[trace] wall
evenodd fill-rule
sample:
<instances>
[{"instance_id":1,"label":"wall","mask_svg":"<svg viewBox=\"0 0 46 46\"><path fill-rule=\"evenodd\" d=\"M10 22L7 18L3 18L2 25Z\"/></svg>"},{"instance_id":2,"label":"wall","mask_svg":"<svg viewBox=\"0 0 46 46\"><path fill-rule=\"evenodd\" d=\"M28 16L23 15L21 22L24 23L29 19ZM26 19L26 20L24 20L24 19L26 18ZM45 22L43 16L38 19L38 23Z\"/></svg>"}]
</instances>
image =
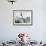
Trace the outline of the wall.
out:
<instances>
[{"instance_id":1,"label":"wall","mask_svg":"<svg viewBox=\"0 0 46 46\"><path fill-rule=\"evenodd\" d=\"M18 32L25 32L31 35L31 38L34 40L38 40L36 41L44 40L42 41L46 40L46 1L44 0L17 0L16 3L15 2L13 6L10 2L7 2L7 0L0 0L0 40L12 40L10 39L14 40L17 36ZM33 25L31 26L14 26L13 23L13 11L11 11L16 9L28 9L28 10L32 9L33 11Z\"/></svg>"}]
</instances>

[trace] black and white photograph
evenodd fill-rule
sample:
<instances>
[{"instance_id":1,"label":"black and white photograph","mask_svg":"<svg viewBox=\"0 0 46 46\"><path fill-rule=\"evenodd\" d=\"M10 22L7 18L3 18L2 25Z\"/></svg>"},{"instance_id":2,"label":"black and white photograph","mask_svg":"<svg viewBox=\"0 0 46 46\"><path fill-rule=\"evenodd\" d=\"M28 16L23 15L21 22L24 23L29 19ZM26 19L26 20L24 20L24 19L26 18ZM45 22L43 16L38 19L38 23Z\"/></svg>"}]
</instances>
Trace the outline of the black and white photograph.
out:
<instances>
[{"instance_id":1,"label":"black and white photograph","mask_svg":"<svg viewBox=\"0 0 46 46\"><path fill-rule=\"evenodd\" d=\"M32 10L14 10L13 13L13 18L14 24L31 24L31 22Z\"/></svg>"}]
</instances>

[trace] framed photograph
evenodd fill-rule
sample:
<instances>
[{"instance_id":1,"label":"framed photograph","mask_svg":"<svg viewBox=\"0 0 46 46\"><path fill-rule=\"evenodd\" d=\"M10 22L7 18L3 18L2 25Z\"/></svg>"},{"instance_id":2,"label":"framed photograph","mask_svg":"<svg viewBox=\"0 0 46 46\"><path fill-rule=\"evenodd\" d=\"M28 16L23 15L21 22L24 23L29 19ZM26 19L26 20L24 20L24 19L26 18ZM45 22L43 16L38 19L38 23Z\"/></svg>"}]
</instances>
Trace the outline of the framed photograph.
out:
<instances>
[{"instance_id":1,"label":"framed photograph","mask_svg":"<svg viewBox=\"0 0 46 46\"><path fill-rule=\"evenodd\" d=\"M30 25L28 24L32 25L32 10L13 10L13 24L16 25Z\"/></svg>"}]
</instances>

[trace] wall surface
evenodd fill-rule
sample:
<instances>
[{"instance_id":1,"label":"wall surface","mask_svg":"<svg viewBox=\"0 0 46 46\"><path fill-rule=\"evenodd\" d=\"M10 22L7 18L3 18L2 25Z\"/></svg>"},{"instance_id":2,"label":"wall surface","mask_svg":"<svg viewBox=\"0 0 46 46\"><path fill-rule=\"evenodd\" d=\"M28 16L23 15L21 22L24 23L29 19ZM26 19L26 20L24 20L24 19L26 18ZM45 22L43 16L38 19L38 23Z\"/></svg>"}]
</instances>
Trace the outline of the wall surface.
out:
<instances>
[{"instance_id":1,"label":"wall surface","mask_svg":"<svg viewBox=\"0 0 46 46\"><path fill-rule=\"evenodd\" d=\"M3 40L15 40L15 38L16 38L18 33L21 32L25 32L31 35L30 37L34 40L41 41L41 40L45 41L46 39L46 0L17 0L16 3L15 2L13 6L10 2L9 2L6 0L0 0L0 41ZM33 10L33 25L31 26L14 26L13 23L13 11L11 10L17 10L15 9L20 10L24 10L22 9L26 10L24 9L29 10Z\"/></svg>"}]
</instances>

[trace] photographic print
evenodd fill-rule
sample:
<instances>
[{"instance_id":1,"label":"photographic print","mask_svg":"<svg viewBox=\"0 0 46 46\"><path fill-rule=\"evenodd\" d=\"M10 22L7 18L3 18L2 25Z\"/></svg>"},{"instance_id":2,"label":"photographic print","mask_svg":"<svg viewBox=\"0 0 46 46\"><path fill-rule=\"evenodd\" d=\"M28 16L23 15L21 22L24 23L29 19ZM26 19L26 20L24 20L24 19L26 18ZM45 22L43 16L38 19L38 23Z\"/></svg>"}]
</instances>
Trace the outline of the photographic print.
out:
<instances>
[{"instance_id":1,"label":"photographic print","mask_svg":"<svg viewBox=\"0 0 46 46\"><path fill-rule=\"evenodd\" d=\"M32 20L31 21L32 14L32 10L13 10L13 24L31 24Z\"/></svg>"}]
</instances>

